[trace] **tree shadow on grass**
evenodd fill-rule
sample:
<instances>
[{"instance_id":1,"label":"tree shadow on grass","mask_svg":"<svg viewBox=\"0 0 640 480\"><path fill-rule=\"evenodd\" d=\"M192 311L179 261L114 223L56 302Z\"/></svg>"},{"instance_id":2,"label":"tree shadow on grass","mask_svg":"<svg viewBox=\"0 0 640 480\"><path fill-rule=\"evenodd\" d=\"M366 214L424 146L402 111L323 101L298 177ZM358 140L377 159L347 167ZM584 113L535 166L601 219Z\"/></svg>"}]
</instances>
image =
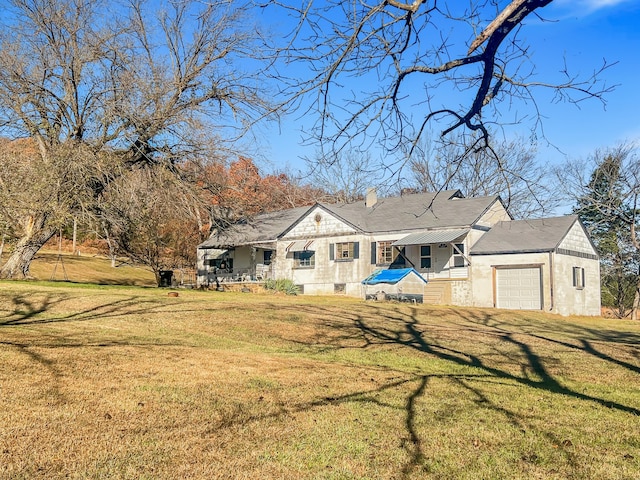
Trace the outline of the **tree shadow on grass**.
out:
<instances>
[{"instance_id":1,"label":"tree shadow on grass","mask_svg":"<svg viewBox=\"0 0 640 480\"><path fill-rule=\"evenodd\" d=\"M353 308L327 307L305 303L288 305L263 303L258 308L275 312L274 321L293 323L291 336L282 333L280 338L292 345L298 343L307 351L321 354L332 350L357 349L399 348L455 367L465 373L427 374L416 370L357 363L360 368L373 367L402 375L402 379L383 382L374 388L323 396L298 403L290 408L245 415L243 410L229 413L212 427L208 433L213 434L221 429L342 403L371 402L397 410L398 405L384 404L377 393L403 391L404 402L402 406L406 436L400 443L408 458L401 472L404 479L429 469L429 452L421 425L425 420L420 400L429 394L433 379L445 379L469 394L477 408L489 409L518 429L526 430L535 429L522 414L493 400L478 386L480 382L496 382L511 386L516 385L605 407L636 417L640 415L640 406L598 397L573 389L550 371L549 365L554 359L540 352L540 342L585 355L635 374L639 374L639 368L630 361L618 358L598 347L598 341L636 349L640 344L640 336L632 331L626 334L613 330L601 331L575 323L549 322L531 323L510 319L509 313L458 309L432 310L425 306L416 307L372 304L357 305ZM43 315L67 297L43 296L37 301L27 296L16 296L12 301L13 311L0 320L0 327L73 320L89 320L117 316L159 312L165 306L148 299L131 296L106 304L101 304L71 314L48 318ZM565 453L568 462L574 462L571 451L552 431L539 432ZM295 338L295 324L305 321L316 327L313 336ZM10 344L40 363L47 360L38 358L24 345ZM243 309L235 304L221 308ZM472 338L483 348L473 348ZM462 335L466 342L454 341ZM256 304L246 308L256 310Z\"/></svg>"},{"instance_id":2,"label":"tree shadow on grass","mask_svg":"<svg viewBox=\"0 0 640 480\"><path fill-rule=\"evenodd\" d=\"M49 294L41 296L36 296L28 294L11 295L8 302L6 300L7 296L3 295L2 303L10 303L11 309L0 320L0 327L23 325L30 325L78 320L93 320L101 317L132 313L130 308L135 307L142 313L146 301L134 296L114 301L107 304L101 304L71 313L59 315L47 315L51 310L66 301L71 299L71 296L64 294Z\"/></svg>"},{"instance_id":3,"label":"tree shadow on grass","mask_svg":"<svg viewBox=\"0 0 640 480\"><path fill-rule=\"evenodd\" d=\"M296 307L319 319L322 329L313 341L314 347L330 349L354 348L367 349L389 346L400 346L459 367L473 368L489 378L598 405L634 416L640 416L640 405L628 404L573 389L551 373L547 365L554 358L544 357L537 351L541 342L583 354L636 374L640 373L640 366L605 353L594 346L594 342L624 345L636 352L640 342L640 335L633 332L621 332L611 329L603 331L562 320L555 323L529 324L508 320L508 313L488 311L478 312L452 308L441 313L443 317L450 318L452 313L460 318L455 324L444 324L429 318L432 314L426 306L414 307L397 307L372 304L352 311L342 311L338 316L335 309L312 306ZM426 454L416 425L418 412L416 406L420 397L427 394L430 375L413 375L417 386L406 398L406 428L411 441L403 443L410 459L402 472L407 478L418 468L423 468ZM497 412L509 422L523 429L527 428L521 415L496 404L469 383L465 375L448 375L449 379L476 397L483 407ZM454 346L461 342L448 342L437 338L447 338L443 334L465 335L470 342L477 336L477 341L491 351L491 355L462 350ZM556 448L564 449L563 441L548 430L543 433ZM567 460L572 464L574 460L569 449L565 449ZM488 356L501 356L502 363L496 361ZM503 345L499 350L490 348L494 345Z\"/></svg>"},{"instance_id":4,"label":"tree shadow on grass","mask_svg":"<svg viewBox=\"0 0 640 480\"><path fill-rule=\"evenodd\" d=\"M73 296L65 293L57 294L36 295L30 294L0 294L0 304L9 305L8 309L4 308L4 314L0 313L0 328L5 327L77 321L91 321L122 316L131 316L164 312L167 313L171 312L170 305L145 296L129 295L119 299L108 302L100 303L68 313L61 306L64 302L73 300ZM64 312L60 314L52 313L57 306Z\"/></svg>"}]
</instances>

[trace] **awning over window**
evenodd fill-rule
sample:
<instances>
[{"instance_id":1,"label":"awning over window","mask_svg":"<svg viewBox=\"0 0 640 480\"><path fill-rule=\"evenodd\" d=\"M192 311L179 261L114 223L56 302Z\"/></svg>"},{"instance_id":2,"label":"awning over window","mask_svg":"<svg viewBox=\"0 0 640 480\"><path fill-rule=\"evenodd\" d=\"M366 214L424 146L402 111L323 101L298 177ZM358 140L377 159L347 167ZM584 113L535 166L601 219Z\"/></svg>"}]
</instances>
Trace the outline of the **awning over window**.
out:
<instances>
[{"instance_id":1,"label":"awning over window","mask_svg":"<svg viewBox=\"0 0 640 480\"><path fill-rule=\"evenodd\" d=\"M206 249L205 258L208 259L217 259L221 257L229 251L225 249Z\"/></svg>"},{"instance_id":2,"label":"awning over window","mask_svg":"<svg viewBox=\"0 0 640 480\"><path fill-rule=\"evenodd\" d=\"M469 229L453 229L449 230L433 230L410 234L407 236L393 243L392 246L400 247L410 245L423 245L443 243L451 243L464 237L469 231Z\"/></svg>"},{"instance_id":3,"label":"awning over window","mask_svg":"<svg viewBox=\"0 0 640 480\"><path fill-rule=\"evenodd\" d=\"M300 241L295 241L290 244L289 245L286 250L289 252L298 252L303 251L312 250L311 245L312 247L313 241L314 240L298 240Z\"/></svg>"}]
</instances>

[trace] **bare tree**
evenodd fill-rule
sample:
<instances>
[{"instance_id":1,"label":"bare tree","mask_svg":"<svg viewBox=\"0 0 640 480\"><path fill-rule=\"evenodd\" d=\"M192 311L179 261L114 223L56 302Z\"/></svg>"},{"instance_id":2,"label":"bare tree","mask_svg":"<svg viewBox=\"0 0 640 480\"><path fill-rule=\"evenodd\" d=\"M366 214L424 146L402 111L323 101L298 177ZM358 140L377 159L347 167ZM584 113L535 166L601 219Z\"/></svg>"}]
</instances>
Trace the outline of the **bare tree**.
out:
<instances>
[{"instance_id":1,"label":"bare tree","mask_svg":"<svg viewBox=\"0 0 640 480\"><path fill-rule=\"evenodd\" d=\"M28 277L28 265L21 260L33 258L42 245L48 241L69 219L70 212L74 211L79 212L87 210L94 197L93 186L103 181L105 172L114 171L109 157L95 152L84 144L71 140L63 144L53 145L48 148L46 158L42 156L34 141L30 139L11 141L5 140L0 141L0 217L6 225L14 238L13 252L3 267L2 274L10 277L15 273Z\"/></svg>"},{"instance_id":2,"label":"bare tree","mask_svg":"<svg viewBox=\"0 0 640 480\"><path fill-rule=\"evenodd\" d=\"M230 0L165 2L159 6L136 0L121 4L99 0L9 0L0 20L0 129L9 137L28 137L35 140L45 173L53 176L53 184L61 186L60 194L67 186L60 179L79 162L88 167L94 165L91 158L105 154L115 164L105 170L93 170L79 187L96 199L119 172L144 164L175 163L201 148L201 131L224 131L228 137L244 132L251 123L271 111L258 71L261 43L256 27L245 17L245 5ZM73 210L89 204L60 202L52 195L46 198L35 198L36 208L21 210L23 228L18 246L0 272L2 277L29 276L29 263L37 250L55 233L60 216L76 214ZM52 165L57 162L67 166L58 170Z\"/></svg>"},{"instance_id":3,"label":"bare tree","mask_svg":"<svg viewBox=\"0 0 640 480\"><path fill-rule=\"evenodd\" d=\"M160 271L194 265L197 244L202 240L198 224L197 213L193 207L196 202L196 187L180 180L175 173L160 165L129 170L108 185L102 198L100 225L104 228L112 254L126 257L138 264L148 267L154 274L160 286Z\"/></svg>"},{"instance_id":4,"label":"bare tree","mask_svg":"<svg viewBox=\"0 0 640 480\"><path fill-rule=\"evenodd\" d=\"M365 192L368 187L376 187L384 183L384 171L380 170L378 163L373 160L369 152L345 151L328 157L320 154L315 158L306 160L308 170L307 177L311 184L327 193L330 201L349 203L360 200L364 197Z\"/></svg>"},{"instance_id":5,"label":"bare tree","mask_svg":"<svg viewBox=\"0 0 640 480\"><path fill-rule=\"evenodd\" d=\"M468 197L499 194L514 218L529 218L549 215L559 204L558 196L555 191L555 177L549 169L538 164L535 158L536 150L520 138L511 141L495 142L491 153L485 149L475 149L464 143L467 137L453 134L445 138L434 141L424 140L425 147L421 147L409 162L409 166L413 179L409 181L417 185L419 190L436 192L445 189L459 189Z\"/></svg>"},{"instance_id":6,"label":"bare tree","mask_svg":"<svg viewBox=\"0 0 640 480\"><path fill-rule=\"evenodd\" d=\"M304 1L300 7L273 0L269 3L285 9L297 20L281 56L288 65L305 66L310 75L301 82L296 78L291 79L291 93L317 120L308 134L325 148L338 152L355 146L363 150L375 145L382 148L388 164L393 159L398 173L427 130L439 130L443 136L455 131L472 134L477 147L489 147L489 125L499 118L502 123L530 121L532 130L539 126L541 114L526 119L516 107L525 104L537 111L536 94L539 88L551 89L558 101L579 102L586 99L604 100L603 95L612 89L599 81L600 75L610 65L605 62L584 80L565 72L545 83L532 80L535 69L528 46L521 38L526 20L536 16L552 0L513 0L503 9L504 2L477 0L466 2L434 0L417 1L385 0L366 2L359 0ZM512 121L504 117L508 112L515 112Z\"/></svg>"}]
</instances>

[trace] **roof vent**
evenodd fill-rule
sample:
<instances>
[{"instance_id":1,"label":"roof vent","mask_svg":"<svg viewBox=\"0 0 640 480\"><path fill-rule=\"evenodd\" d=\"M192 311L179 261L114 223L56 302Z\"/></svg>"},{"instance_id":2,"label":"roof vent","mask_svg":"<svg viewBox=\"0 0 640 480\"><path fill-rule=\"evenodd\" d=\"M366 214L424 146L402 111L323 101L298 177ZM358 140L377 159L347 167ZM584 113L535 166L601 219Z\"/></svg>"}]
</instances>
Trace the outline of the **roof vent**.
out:
<instances>
[{"instance_id":1,"label":"roof vent","mask_svg":"<svg viewBox=\"0 0 640 480\"><path fill-rule=\"evenodd\" d=\"M368 187L366 193L365 202L365 206L368 208L373 207L377 202L377 193L375 188L373 187Z\"/></svg>"}]
</instances>

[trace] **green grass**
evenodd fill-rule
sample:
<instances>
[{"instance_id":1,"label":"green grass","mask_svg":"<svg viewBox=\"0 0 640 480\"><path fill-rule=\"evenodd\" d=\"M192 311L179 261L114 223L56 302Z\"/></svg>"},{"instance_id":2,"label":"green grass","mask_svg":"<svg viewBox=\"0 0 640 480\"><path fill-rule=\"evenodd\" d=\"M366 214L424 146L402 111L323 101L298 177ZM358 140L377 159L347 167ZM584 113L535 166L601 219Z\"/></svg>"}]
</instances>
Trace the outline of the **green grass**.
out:
<instances>
[{"instance_id":1,"label":"green grass","mask_svg":"<svg viewBox=\"0 0 640 480\"><path fill-rule=\"evenodd\" d=\"M39 252L30 267L31 274L37 279L43 281L82 283L101 285L155 286L156 286L155 277L151 270L119 261L113 268L109 259L103 256L91 254L85 254L78 256L67 253L60 255L56 251L44 250Z\"/></svg>"},{"instance_id":2,"label":"green grass","mask_svg":"<svg viewBox=\"0 0 640 480\"><path fill-rule=\"evenodd\" d=\"M636 322L503 311L366 302L342 297L318 297L181 290L175 299L164 289L33 282L0 282L0 478L97 478L425 479L636 479L640 477L640 326Z\"/></svg>"}]
</instances>

